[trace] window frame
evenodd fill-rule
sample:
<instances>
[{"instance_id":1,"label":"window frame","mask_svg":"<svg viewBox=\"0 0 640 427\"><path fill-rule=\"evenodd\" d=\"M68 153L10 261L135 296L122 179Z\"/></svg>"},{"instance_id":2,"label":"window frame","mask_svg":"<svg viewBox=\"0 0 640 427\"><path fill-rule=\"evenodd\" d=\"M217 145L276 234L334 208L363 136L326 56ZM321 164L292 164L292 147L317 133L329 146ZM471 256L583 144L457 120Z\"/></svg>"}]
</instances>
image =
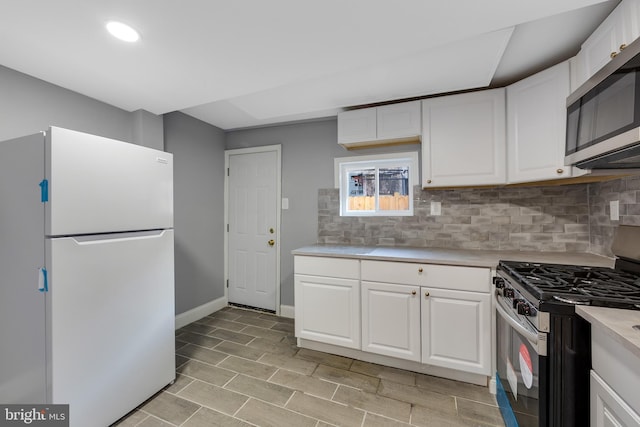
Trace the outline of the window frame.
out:
<instances>
[{"instance_id":1,"label":"window frame","mask_svg":"<svg viewBox=\"0 0 640 427\"><path fill-rule=\"evenodd\" d=\"M412 152L405 152L337 158L334 159L334 186L340 190L340 216L364 217L379 216L383 217L396 216L414 216L413 195L413 187L419 183L419 161L418 152L414 151ZM379 210L379 179L378 170L382 167L392 167L394 166L405 166L409 168L408 184L409 208L406 210ZM348 174L350 170L373 168L376 172L376 181L375 210L365 211L352 211L348 210L349 185Z\"/></svg>"}]
</instances>

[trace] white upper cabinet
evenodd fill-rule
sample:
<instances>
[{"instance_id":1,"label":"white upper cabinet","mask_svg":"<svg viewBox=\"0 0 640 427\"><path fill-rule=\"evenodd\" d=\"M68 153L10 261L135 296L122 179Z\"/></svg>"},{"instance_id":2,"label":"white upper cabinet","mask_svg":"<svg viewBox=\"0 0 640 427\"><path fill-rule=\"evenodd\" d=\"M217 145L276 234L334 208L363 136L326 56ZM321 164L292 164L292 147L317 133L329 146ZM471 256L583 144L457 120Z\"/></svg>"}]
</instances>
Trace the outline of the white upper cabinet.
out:
<instances>
[{"instance_id":1,"label":"white upper cabinet","mask_svg":"<svg viewBox=\"0 0 640 427\"><path fill-rule=\"evenodd\" d=\"M506 183L505 114L505 88L495 89L427 99L422 101L422 162L423 168L422 187L472 186L502 184Z\"/></svg>"},{"instance_id":2,"label":"white upper cabinet","mask_svg":"<svg viewBox=\"0 0 640 427\"><path fill-rule=\"evenodd\" d=\"M640 36L640 0L623 0L591 35L583 44L576 58L577 69L572 82L572 91L576 89L605 65L623 49Z\"/></svg>"},{"instance_id":3,"label":"white upper cabinet","mask_svg":"<svg viewBox=\"0 0 640 427\"><path fill-rule=\"evenodd\" d=\"M348 149L362 147L407 142L416 142L420 140L421 128L420 101L404 102L377 107L346 111L338 114L338 143Z\"/></svg>"},{"instance_id":4,"label":"white upper cabinet","mask_svg":"<svg viewBox=\"0 0 640 427\"><path fill-rule=\"evenodd\" d=\"M347 146L359 143L363 141L371 141L377 139L377 129L376 108L360 109L347 111L338 113L338 143Z\"/></svg>"},{"instance_id":5,"label":"white upper cabinet","mask_svg":"<svg viewBox=\"0 0 640 427\"><path fill-rule=\"evenodd\" d=\"M420 101L414 101L412 102L394 104L382 106L376 108L377 122L377 138L380 140L389 140L401 138L415 138L421 134L421 124Z\"/></svg>"},{"instance_id":6,"label":"white upper cabinet","mask_svg":"<svg viewBox=\"0 0 640 427\"><path fill-rule=\"evenodd\" d=\"M517 183L565 178L571 176L571 167L564 166L564 159L566 132L566 98L570 92L569 73L569 62L563 62L507 87L507 125L508 183Z\"/></svg>"}]
</instances>

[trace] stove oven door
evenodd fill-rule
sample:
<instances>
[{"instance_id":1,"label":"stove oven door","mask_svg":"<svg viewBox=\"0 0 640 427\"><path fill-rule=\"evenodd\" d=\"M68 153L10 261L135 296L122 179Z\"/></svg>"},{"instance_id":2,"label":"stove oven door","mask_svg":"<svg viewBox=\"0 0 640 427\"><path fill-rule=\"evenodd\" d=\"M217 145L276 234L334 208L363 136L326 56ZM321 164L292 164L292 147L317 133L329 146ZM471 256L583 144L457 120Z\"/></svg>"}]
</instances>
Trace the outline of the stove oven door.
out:
<instances>
[{"instance_id":1,"label":"stove oven door","mask_svg":"<svg viewBox=\"0 0 640 427\"><path fill-rule=\"evenodd\" d=\"M546 426L546 413L544 401L546 397L546 356L539 354L538 348L543 346L537 342L541 338L545 338L544 334L540 334L531 324L515 313L506 300L496 295L497 355L497 399L506 427L526 426L537 427Z\"/></svg>"}]
</instances>

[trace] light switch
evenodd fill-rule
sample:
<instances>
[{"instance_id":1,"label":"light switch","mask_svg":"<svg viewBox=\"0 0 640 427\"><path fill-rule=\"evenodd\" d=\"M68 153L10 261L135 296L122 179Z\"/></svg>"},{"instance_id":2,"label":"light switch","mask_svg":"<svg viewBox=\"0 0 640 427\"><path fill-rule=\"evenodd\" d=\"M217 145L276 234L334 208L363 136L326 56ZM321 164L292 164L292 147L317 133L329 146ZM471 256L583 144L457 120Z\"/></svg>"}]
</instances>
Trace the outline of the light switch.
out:
<instances>
[{"instance_id":1,"label":"light switch","mask_svg":"<svg viewBox=\"0 0 640 427\"><path fill-rule=\"evenodd\" d=\"M441 202L437 202L433 201L431 203L431 215L438 216L436 215L441 215Z\"/></svg>"},{"instance_id":2,"label":"light switch","mask_svg":"<svg viewBox=\"0 0 640 427\"><path fill-rule=\"evenodd\" d=\"M288 198L282 198L281 208L284 210L290 209L289 208L289 202Z\"/></svg>"},{"instance_id":3,"label":"light switch","mask_svg":"<svg viewBox=\"0 0 640 427\"><path fill-rule=\"evenodd\" d=\"M613 221L619 221L619 202L620 201L616 200L614 201L610 201L610 219Z\"/></svg>"}]
</instances>

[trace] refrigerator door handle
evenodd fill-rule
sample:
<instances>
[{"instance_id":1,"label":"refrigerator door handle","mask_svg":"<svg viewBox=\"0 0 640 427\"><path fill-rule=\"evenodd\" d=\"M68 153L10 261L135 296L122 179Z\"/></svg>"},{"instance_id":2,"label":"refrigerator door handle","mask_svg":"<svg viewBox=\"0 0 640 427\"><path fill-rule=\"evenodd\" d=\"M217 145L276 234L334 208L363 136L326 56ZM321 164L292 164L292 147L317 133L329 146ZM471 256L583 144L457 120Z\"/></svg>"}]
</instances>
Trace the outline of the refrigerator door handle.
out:
<instances>
[{"instance_id":1,"label":"refrigerator door handle","mask_svg":"<svg viewBox=\"0 0 640 427\"><path fill-rule=\"evenodd\" d=\"M100 243L101 242L134 239L149 238L162 237L166 233L167 229L159 229L155 230L128 232L91 235L69 236L68 238L73 239L75 243L79 245Z\"/></svg>"},{"instance_id":2,"label":"refrigerator door handle","mask_svg":"<svg viewBox=\"0 0 640 427\"><path fill-rule=\"evenodd\" d=\"M43 179L40 183L39 185L41 189L41 202L44 203L49 201L49 195L48 197L49 191L48 179Z\"/></svg>"},{"instance_id":3,"label":"refrigerator door handle","mask_svg":"<svg viewBox=\"0 0 640 427\"><path fill-rule=\"evenodd\" d=\"M46 269L45 268L41 268L39 269L38 286L38 290L41 292L48 292L48 273Z\"/></svg>"}]
</instances>

